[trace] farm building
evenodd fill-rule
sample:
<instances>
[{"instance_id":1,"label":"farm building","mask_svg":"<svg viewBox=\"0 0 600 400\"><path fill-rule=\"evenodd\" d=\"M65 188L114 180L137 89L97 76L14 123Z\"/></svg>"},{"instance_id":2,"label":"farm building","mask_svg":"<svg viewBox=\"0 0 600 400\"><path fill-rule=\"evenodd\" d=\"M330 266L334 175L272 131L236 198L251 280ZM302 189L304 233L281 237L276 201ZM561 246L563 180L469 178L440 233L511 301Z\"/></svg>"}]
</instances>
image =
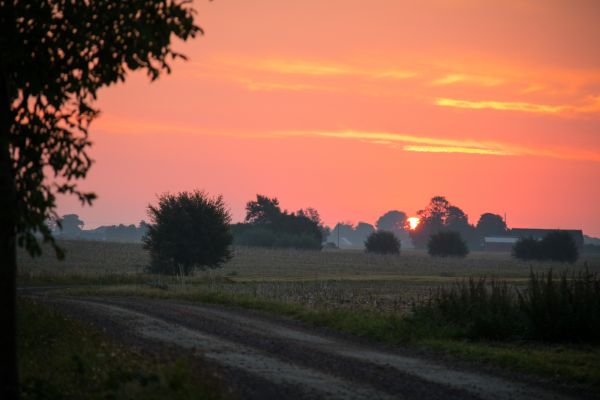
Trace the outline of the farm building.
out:
<instances>
[{"instance_id":1,"label":"farm building","mask_svg":"<svg viewBox=\"0 0 600 400\"><path fill-rule=\"evenodd\" d=\"M584 243L583 236L583 232L579 230L543 229L531 228L512 228L507 234L502 236L486 237L484 239L484 250L491 251L511 251L515 243L521 238L532 238L540 240L549 233L555 231L566 232L570 234L575 242L579 250L581 251Z\"/></svg>"}]
</instances>

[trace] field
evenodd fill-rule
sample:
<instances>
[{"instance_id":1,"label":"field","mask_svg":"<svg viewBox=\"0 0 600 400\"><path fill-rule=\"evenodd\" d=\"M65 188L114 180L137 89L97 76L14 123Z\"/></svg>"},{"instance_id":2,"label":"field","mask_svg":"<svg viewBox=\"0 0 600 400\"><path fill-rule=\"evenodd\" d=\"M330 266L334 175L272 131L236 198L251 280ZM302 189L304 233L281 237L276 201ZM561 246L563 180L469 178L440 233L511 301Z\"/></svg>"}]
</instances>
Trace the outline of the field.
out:
<instances>
[{"instance_id":1,"label":"field","mask_svg":"<svg viewBox=\"0 0 600 400\"><path fill-rule=\"evenodd\" d=\"M341 250L311 251L247 248L236 248L232 260L219 269L210 271L199 271L193 276L182 280L160 278L161 283L181 292L203 291L250 295L263 299L334 309L360 309L384 311L405 312L416 302L420 302L430 294L431 290L470 277L485 277L506 280L520 286L528 278L530 271L545 272L551 269L555 272L566 270L600 272L600 255L583 255L575 265L555 263L527 263L514 260L509 254L476 252L464 259L448 258L433 258L421 251L405 251L399 256L386 256L367 254L358 250ZM19 254L19 278L21 283L68 284L130 284L148 288L150 283L157 284L157 277L144 274L144 268L148 262L148 256L140 244L100 242L62 242L68 254L65 261L57 261L47 248L42 257L33 259L23 253Z\"/></svg>"},{"instance_id":2,"label":"field","mask_svg":"<svg viewBox=\"0 0 600 400\"><path fill-rule=\"evenodd\" d=\"M67 290L76 295L133 296L169 299L173 298L256 309L289 316L310 323L396 345L402 344L514 371L522 372L564 383L600 387L600 348L593 344L546 344L542 343L473 341L431 332L422 332L405 322L415 304L424 303L438 287L449 287L468 278L486 277L509 282L511 287L524 288L531 271L538 273L572 271L600 272L600 259L598 255L584 254L575 265L552 263L526 263L515 260L505 253L473 253L464 259L446 259L432 258L420 251L405 251L399 256L380 256L352 250L304 251L237 248L233 259L218 270L199 271L190 277L159 277L143 273L149 257L140 245L97 242L63 242L68 258L64 261L56 261L48 248L41 258L32 259L24 253L19 254L19 285L78 286Z\"/></svg>"}]
</instances>

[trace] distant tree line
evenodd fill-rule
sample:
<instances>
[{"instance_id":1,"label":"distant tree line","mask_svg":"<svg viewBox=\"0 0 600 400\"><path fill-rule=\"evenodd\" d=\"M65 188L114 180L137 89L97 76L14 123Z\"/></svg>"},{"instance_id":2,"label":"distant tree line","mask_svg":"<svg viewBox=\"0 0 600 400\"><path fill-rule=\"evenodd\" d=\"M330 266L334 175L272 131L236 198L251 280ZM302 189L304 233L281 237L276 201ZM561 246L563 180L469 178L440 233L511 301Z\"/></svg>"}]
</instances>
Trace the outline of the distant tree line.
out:
<instances>
[{"instance_id":1,"label":"distant tree line","mask_svg":"<svg viewBox=\"0 0 600 400\"><path fill-rule=\"evenodd\" d=\"M53 232L56 238L66 240L86 240L99 241L122 242L140 242L148 230L148 224L142 220L137 226L133 224L127 225L122 224L116 225L104 225L93 229L83 230L84 223L77 214L66 214L60 218L57 222L48 224Z\"/></svg>"},{"instance_id":2,"label":"distant tree line","mask_svg":"<svg viewBox=\"0 0 600 400\"><path fill-rule=\"evenodd\" d=\"M247 202L245 222L231 225L235 245L239 245L277 248L282 247L304 249L321 249L323 240L328 231L322 222L318 211L312 208L301 209L295 212L291 212L281 209L277 198L271 198L258 194L255 200Z\"/></svg>"}]
</instances>

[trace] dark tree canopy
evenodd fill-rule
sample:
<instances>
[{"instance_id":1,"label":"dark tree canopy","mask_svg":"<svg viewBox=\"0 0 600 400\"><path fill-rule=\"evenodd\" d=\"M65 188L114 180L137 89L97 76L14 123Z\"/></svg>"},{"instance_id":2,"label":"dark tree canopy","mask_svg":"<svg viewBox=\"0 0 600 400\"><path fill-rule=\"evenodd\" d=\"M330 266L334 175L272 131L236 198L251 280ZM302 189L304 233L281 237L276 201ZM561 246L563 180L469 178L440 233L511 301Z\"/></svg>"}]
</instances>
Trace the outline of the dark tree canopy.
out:
<instances>
[{"instance_id":1,"label":"dark tree canopy","mask_svg":"<svg viewBox=\"0 0 600 400\"><path fill-rule=\"evenodd\" d=\"M489 213L483 213L480 217L479 221L477 222L476 229L478 234L482 237L500 235L507 233L507 228L506 224L504 220L500 215Z\"/></svg>"},{"instance_id":2,"label":"dark tree canopy","mask_svg":"<svg viewBox=\"0 0 600 400\"><path fill-rule=\"evenodd\" d=\"M479 245L479 240L476 234L475 229L468 221L468 217L459 207L452 205L444 196L435 196L430 201L427 207L417 212L420 221L416 228L410 232L410 236L416 248L424 248L432 235L442 231L446 231L450 230L458 232L473 248Z\"/></svg>"},{"instance_id":3,"label":"dark tree canopy","mask_svg":"<svg viewBox=\"0 0 600 400\"><path fill-rule=\"evenodd\" d=\"M84 203L90 203L95 195L80 190L75 181L85 177L92 163L87 151L90 144L88 137L89 125L98 114L94 104L99 88L124 81L128 70L145 70L153 81L164 71L170 72L170 61L184 57L170 48L174 37L185 40L202 31L195 24L189 2L170 0L86 1L52 0L19 1L0 1L0 77L3 81L2 89L8 94L10 132L8 136L12 170L15 183L18 212L14 214L19 244L33 254L41 252L34 232L39 232L45 241L54 242L44 221L55 218L56 194L74 194Z\"/></svg>"},{"instance_id":4,"label":"dark tree canopy","mask_svg":"<svg viewBox=\"0 0 600 400\"><path fill-rule=\"evenodd\" d=\"M522 238L517 241L513 248L513 256L521 260L528 261L532 260L543 261L548 260L553 261L573 263L579 259L579 251L573 238L568 232L554 231L548 233L540 240L533 238Z\"/></svg>"},{"instance_id":5,"label":"dark tree canopy","mask_svg":"<svg viewBox=\"0 0 600 400\"><path fill-rule=\"evenodd\" d=\"M76 181L84 178L92 164L88 151L90 144L88 136L90 124L99 112L93 105L100 88L125 80L127 71L144 70L153 81L164 71L169 72L171 60L184 57L172 49L173 38L186 40L202 32L195 24L191 1L179 0L76 1L70 0L0 0L0 266L0 312L3 328L0 339L3 348L0 354L0 398L16 398L18 385L15 348L16 246L24 247L31 255L40 255L41 247L38 239L52 243L59 257L63 255L56 245L47 221L56 219L56 198L58 194L74 195L84 204L90 204L96 196L80 189Z\"/></svg>"},{"instance_id":6,"label":"dark tree canopy","mask_svg":"<svg viewBox=\"0 0 600 400\"><path fill-rule=\"evenodd\" d=\"M400 254L400 242L392 232L380 230L371 233L367 238L365 242L365 246L366 252L370 253L387 254Z\"/></svg>"},{"instance_id":7,"label":"dark tree canopy","mask_svg":"<svg viewBox=\"0 0 600 400\"><path fill-rule=\"evenodd\" d=\"M465 257L469 252L469 250L466 243L458 232L452 231L444 231L432 234L428 242L428 252L431 256L442 257Z\"/></svg>"},{"instance_id":8,"label":"dark tree canopy","mask_svg":"<svg viewBox=\"0 0 600 400\"><path fill-rule=\"evenodd\" d=\"M268 247L288 247L304 249L320 249L326 229L323 225L318 211L313 208L301 209L295 212L290 212L281 209L277 199L258 194L256 200L247 202L245 223L233 225L234 239L236 244L251 246Z\"/></svg>"},{"instance_id":9,"label":"dark tree canopy","mask_svg":"<svg viewBox=\"0 0 600 400\"><path fill-rule=\"evenodd\" d=\"M150 251L151 259L150 272L174 275L188 275L196 268L216 268L231 258L230 246L232 242L232 236L230 229L231 216L221 196L211 198L203 192L199 191L183 192L176 195L167 194L160 196L157 206L149 205L148 212L151 223L143 240L145 248Z\"/></svg>"},{"instance_id":10,"label":"dark tree canopy","mask_svg":"<svg viewBox=\"0 0 600 400\"><path fill-rule=\"evenodd\" d=\"M77 214L66 214L58 221L61 228L61 233L66 234L72 234L80 232L84 226L84 222L81 220Z\"/></svg>"},{"instance_id":11,"label":"dark tree canopy","mask_svg":"<svg viewBox=\"0 0 600 400\"><path fill-rule=\"evenodd\" d=\"M406 224L407 216L405 212L395 210L391 210L382 215L376 222L375 226L377 230L389 231L394 233L404 231Z\"/></svg>"}]
</instances>

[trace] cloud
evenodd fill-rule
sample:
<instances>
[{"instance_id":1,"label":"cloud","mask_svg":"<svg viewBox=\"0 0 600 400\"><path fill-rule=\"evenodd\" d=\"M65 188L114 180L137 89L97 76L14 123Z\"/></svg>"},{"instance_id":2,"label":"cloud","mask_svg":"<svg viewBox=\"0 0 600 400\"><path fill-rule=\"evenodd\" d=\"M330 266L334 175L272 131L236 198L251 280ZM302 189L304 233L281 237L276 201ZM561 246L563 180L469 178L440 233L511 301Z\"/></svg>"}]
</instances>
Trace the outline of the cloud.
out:
<instances>
[{"instance_id":1,"label":"cloud","mask_svg":"<svg viewBox=\"0 0 600 400\"><path fill-rule=\"evenodd\" d=\"M471 75L462 73L455 73L446 75L431 82L432 85L437 86L441 86L465 83L466 84L471 84L489 87L496 86L501 84L505 82L505 79L486 76Z\"/></svg>"},{"instance_id":2,"label":"cloud","mask_svg":"<svg viewBox=\"0 0 600 400\"><path fill-rule=\"evenodd\" d=\"M434 103L439 106L469 109L489 109L507 111L518 111L536 113L547 113L554 114L559 113L568 109L568 107L560 105L558 106L521 102L486 101L472 101L459 99L445 98L437 98Z\"/></svg>"},{"instance_id":3,"label":"cloud","mask_svg":"<svg viewBox=\"0 0 600 400\"><path fill-rule=\"evenodd\" d=\"M515 154L507 151L481 148L464 147L450 146L438 146L408 145L403 146L403 150L407 151L416 152L446 153L459 153L470 154L491 155L506 156Z\"/></svg>"},{"instance_id":4,"label":"cloud","mask_svg":"<svg viewBox=\"0 0 600 400\"><path fill-rule=\"evenodd\" d=\"M561 148L557 149L536 147L530 148L512 144L486 141L446 139L440 138L384 132L350 131L295 131L281 132L277 134L300 136L312 136L366 141L370 143L386 145L396 147L400 144L403 151L431 153L456 153L493 156L529 156L544 157L568 160L589 161L600 162L600 153L586 150L570 148Z\"/></svg>"}]
</instances>

